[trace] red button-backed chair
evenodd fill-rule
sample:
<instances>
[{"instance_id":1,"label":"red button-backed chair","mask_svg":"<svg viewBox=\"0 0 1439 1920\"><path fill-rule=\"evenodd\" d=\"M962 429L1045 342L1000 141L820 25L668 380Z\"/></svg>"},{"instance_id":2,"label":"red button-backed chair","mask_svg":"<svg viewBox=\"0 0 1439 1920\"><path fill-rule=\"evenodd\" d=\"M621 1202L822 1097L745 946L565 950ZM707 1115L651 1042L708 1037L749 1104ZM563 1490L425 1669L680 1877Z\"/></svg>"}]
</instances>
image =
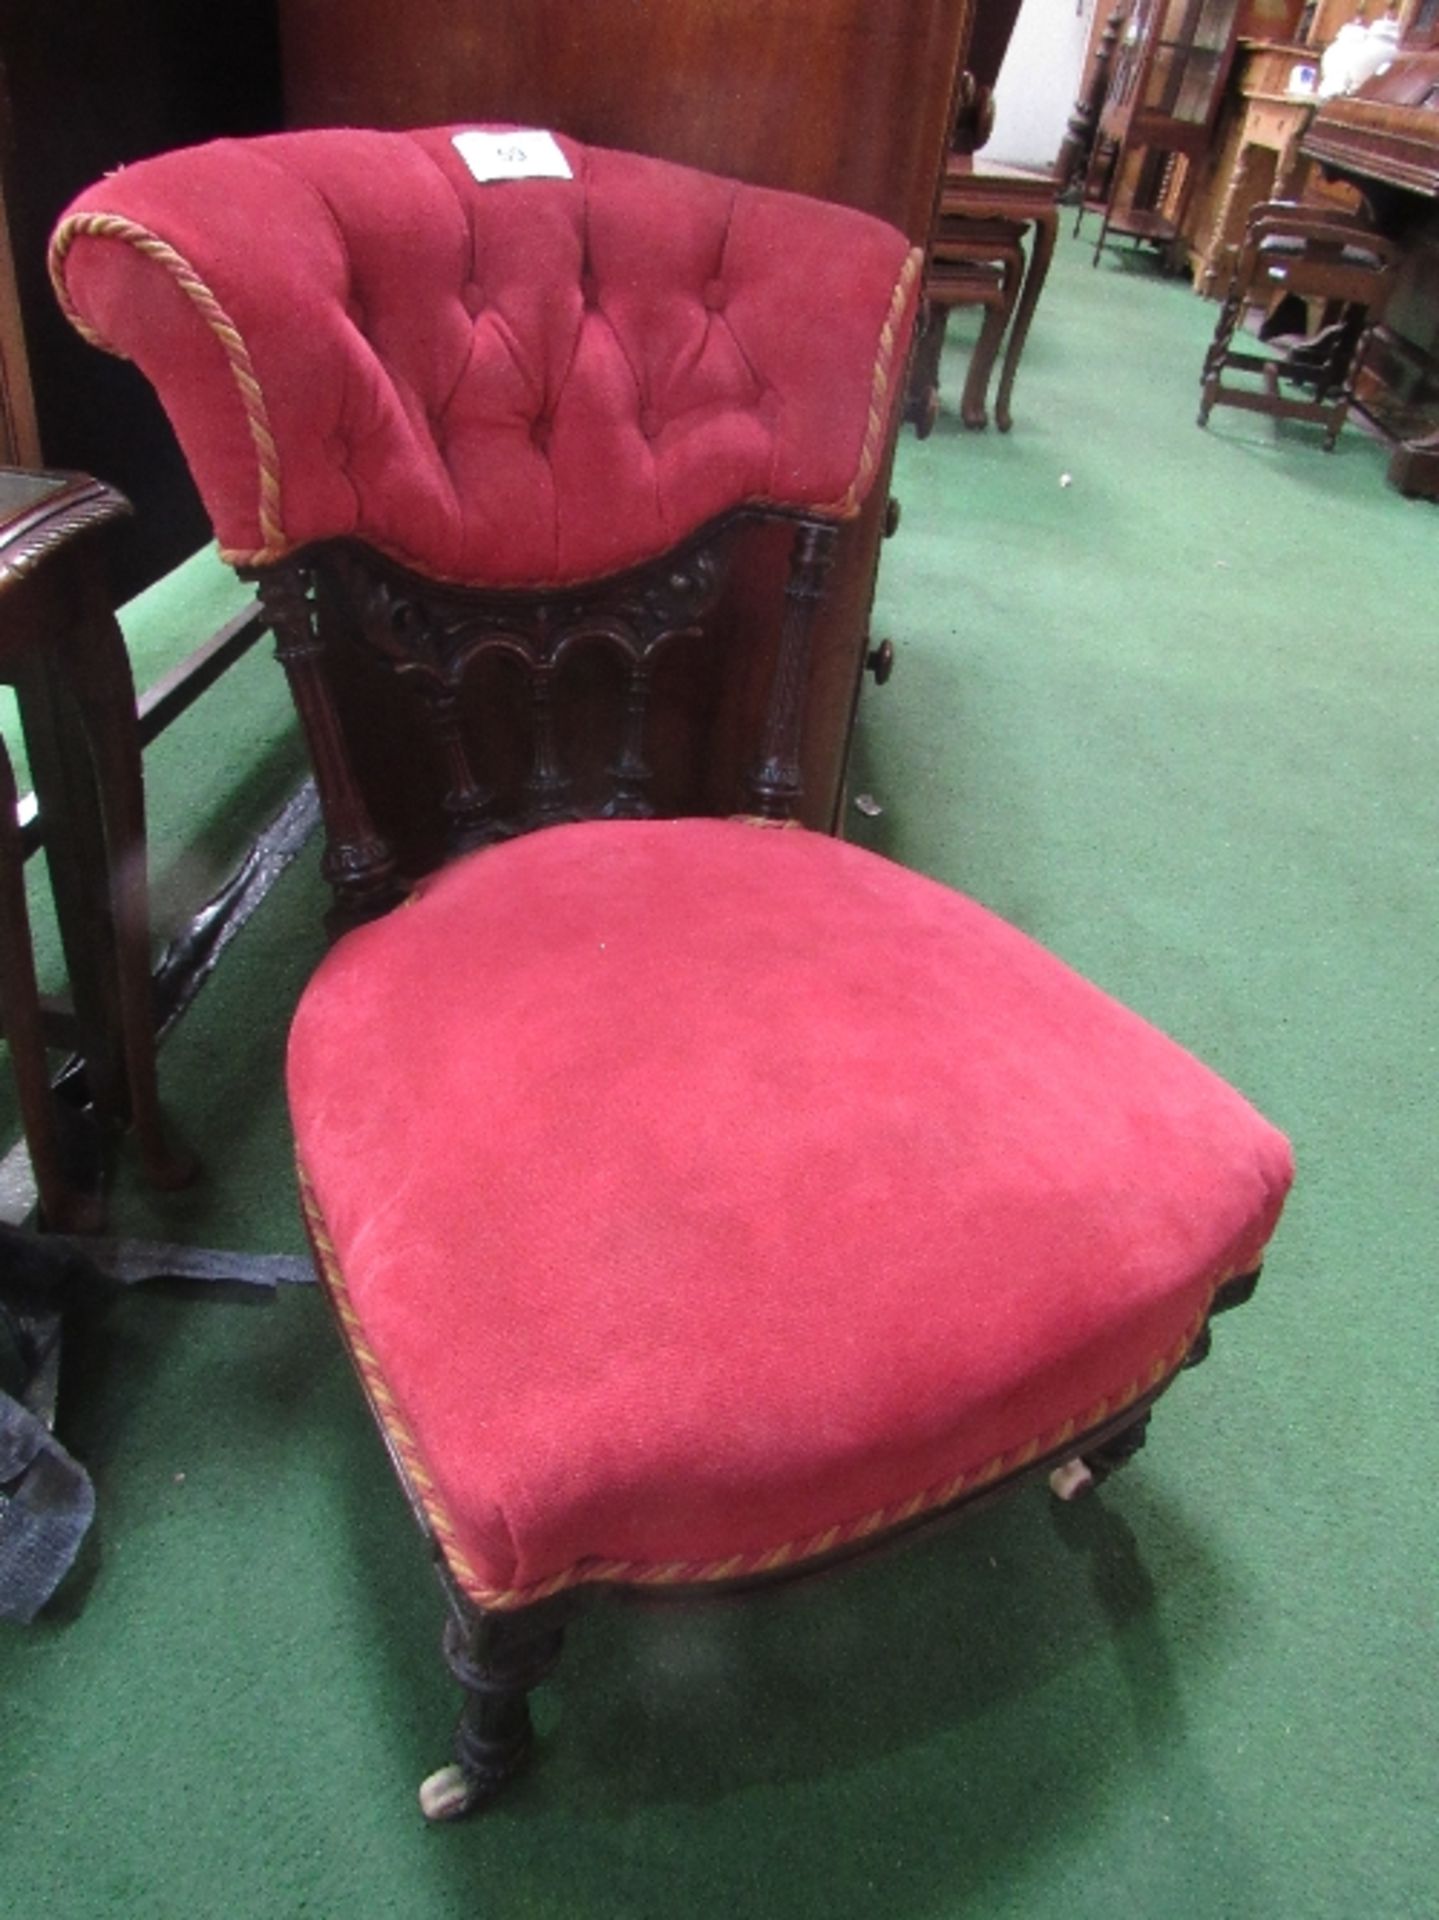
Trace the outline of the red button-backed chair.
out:
<instances>
[{"instance_id":1,"label":"red button-backed chair","mask_svg":"<svg viewBox=\"0 0 1439 1920\"><path fill-rule=\"evenodd\" d=\"M291 1034L289 1085L306 1219L342 1332L449 1592L448 1659L467 1696L454 1762L421 1790L431 1818L465 1812L513 1773L530 1740L526 1695L554 1663L566 1617L587 1596L766 1585L1050 1470L1068 1492L1133 1451L1156 1398L1204 1348L1210 1315L1249 1292L1291 1176L1284 1139L1195 1059L972 901L872 854L793 827L808 630L837 534L883 462L912 326L919 262L900 234L862 214L561 140L574 178L477 183L444 131L318 132L214 146L137 165L82 197L54 243L61 300L92 336L138 361L163 395L228 554L261 583L309 736L329 828L327 868L347 914L376 916L341 937L304 993ZM759 515L793 523L793 555L769 709L735 818L653 818L646 755L646 692L665 645L704 624L734 522ZM377 653L445 745L452 862L407 891L350 781L328 664L350 647ZM528 818L498 820L456 714L466 668L498 649L539 689ZM624 666L608 789L591 819L566 783L556 712L567 660L607 648Z\"/></svg>"}]
</instances>

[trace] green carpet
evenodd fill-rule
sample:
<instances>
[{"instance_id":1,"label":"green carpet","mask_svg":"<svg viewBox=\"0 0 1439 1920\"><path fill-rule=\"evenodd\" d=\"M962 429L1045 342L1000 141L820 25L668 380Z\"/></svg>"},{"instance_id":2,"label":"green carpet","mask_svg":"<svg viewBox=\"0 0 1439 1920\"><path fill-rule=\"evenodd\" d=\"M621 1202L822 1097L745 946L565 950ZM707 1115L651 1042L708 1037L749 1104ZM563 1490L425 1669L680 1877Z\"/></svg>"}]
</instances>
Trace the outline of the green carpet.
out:
<instances>
[{"instance_id":1,"label":"green carpet","mask_svg":"<svg viewBox=\"0 0 1439 1920\"><path fill-rule=\"evenodd\" d=\"M539 1761L503 1803L465 1828L424 1830L413 1787L444 1756L455 1697L435 1652L441 1608L414 1531L316 1297L304 1291L262 1307L134 1295L70 1357L65 1432L97 1476L102 1528L85 1574L36 1627L0 1630L0 1911L7 1916L495 1916L497 1920L770 1916L1112 1920L1115 1915L1414 1920L1436 1911L1433 1249L1435 1245L1434 509L1385 488L1383 451L1351 428L1328 457L1314 432L1231 412L1196 430L1197 370L1215 310L1120 255L1099 266L1065 240L1021 371L1010 437L958 428L963 340L946 360L946 413L929 443L900 448L904 525L886 553L877 626L899 644L894 681L865 699L852 786L884 808L853 834L982 897L1208 1057L1294 1135L1301 1180L1256 1302L1217 1328L1214 1357L1167 1398L1145 1455L1094 1502L1057 1512L1039 1490L911 1551L765 1604L675 1612L603 1607L574 1631L559 1676L539 1695ZM299 1247L277 1075L287 1009L320 948L314 855L293 867L165 1050L165 1093L210 1170L194 1193L161 1203L124 1184L117 1216L127 1230L261 1249ZM264 809L293 751L259 661L250 692L218 695L204 737L156 751L149 766L159 868L184 877L189 824L206 853Z\"/></svg>"}]
</instances>

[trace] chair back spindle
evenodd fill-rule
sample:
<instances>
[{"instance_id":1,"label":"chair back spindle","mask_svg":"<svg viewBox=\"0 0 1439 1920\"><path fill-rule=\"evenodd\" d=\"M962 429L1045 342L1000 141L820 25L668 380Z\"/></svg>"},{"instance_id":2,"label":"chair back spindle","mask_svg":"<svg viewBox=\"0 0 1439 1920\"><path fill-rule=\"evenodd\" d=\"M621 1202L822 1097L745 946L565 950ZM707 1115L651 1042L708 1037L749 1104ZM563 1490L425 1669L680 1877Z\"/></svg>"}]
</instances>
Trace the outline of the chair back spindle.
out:
<instances>
[{"instance_id":1,"label":"chair back spindle","mask_svg":"<svg viewBox=\"0 0 1439 1920\"><path fill-rule=\"evenodd\" d=\"M748 783L755 810L764 818L782 820L793 818L801 793L800 752L811 640L815 615L823 600L838 536L834 525L803 520L796 531L785 595L785 609L776 667L765 719L762 752Z\"/></svg>"}]
</instances>

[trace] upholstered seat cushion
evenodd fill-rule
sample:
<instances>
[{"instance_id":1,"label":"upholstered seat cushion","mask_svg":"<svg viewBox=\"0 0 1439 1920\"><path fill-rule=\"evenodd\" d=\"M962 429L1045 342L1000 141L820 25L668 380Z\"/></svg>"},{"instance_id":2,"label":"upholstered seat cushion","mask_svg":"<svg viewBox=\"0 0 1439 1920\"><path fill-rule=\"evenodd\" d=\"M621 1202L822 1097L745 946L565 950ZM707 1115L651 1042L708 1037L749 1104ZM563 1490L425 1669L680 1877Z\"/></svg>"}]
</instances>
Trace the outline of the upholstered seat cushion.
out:
<instances>
[{"instance_id":1,"label":"upholstered seat cushion","mask_svg":"<svg viewBox=\"0 0 1439 1920\"><path fill-rule=\"evenodd\" d=\"M559 137L572 177L477 181L454 143L458 128L402 132L329 128L212 144L147 159L85 190L58 225L51 262L61 303L90 339L138 362L166 406L227 558L261 564L323 539L354 536L429 576L494 587L560 584L618 571L665 551L712 518L748 501L847 517L857 511L879 464L918 297L920 255L894 227L857 211Z\"/></svg>"},{"instance_id":2,"label":"upholstered seat cushion","mask_svg":"<svg viewBox=\"0 0 1439 1920\"><path fill-rule=\"evenodd\" d=\"M703 1580L783 1564L939 1505L1098 1424L1176 1369L1222 1281L1257 1264L1291 1178L1284 1138L1194 1058L979 906L883 859L815 834L690 820L561 826L469 857L428 882L418 900L341 940L306 990L292 1030L289 1094L312 1226L354 1353L459 1579L477 1601L511 1607L571 1582Z\"/></svg>"}]
</instances>

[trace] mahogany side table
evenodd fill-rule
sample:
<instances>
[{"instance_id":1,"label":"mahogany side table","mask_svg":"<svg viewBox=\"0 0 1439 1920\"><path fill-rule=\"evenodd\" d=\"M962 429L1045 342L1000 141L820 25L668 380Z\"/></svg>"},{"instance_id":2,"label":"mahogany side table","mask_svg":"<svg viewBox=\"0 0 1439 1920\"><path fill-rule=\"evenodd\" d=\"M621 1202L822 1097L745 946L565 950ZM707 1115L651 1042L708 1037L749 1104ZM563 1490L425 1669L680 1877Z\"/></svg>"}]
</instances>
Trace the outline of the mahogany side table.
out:
<instances>
[{"instance_id":1,"label":"mahogany side table","mask_svg":"<svg viewBox=\"0 0 1439 1920\"><path fill-rule=\"evenodd\" d=\"M134 688L128 654L106 592L99 537L104 527L131 512L124 496L86 476L0 468L0 681L16 689L74 1012L43 1008L38 994L24 884L25 835L17 818L14 769L0 742L0 1013L14 1066L22 1120L46 1226L56 1230L93 1231L100 1219L100 1197L78 1185L65 1165L45 1055L46 1042L73 1045L84 1060L89 1088L101 1119L133 1125L146 1177L154 1184L175 1187L193 1175L194 1163L167 1142L158 1103L150 967L143 782Z\"/></svg>"},{"instance_id":2,"label":"mahogany side table","mask_svg":"<svg viewBox=\"0 0 1439 1920\"><path fill-rule=\"evenodd\" d=\"M984 304L990 311L971 361L961 406L963 424L972 430L987 426L986 396L1001 339L1008 330L995 409L997 429L1007 433L1012 425L1011 397L1019 362L1053 257L1058 225L1058 189L1054 178L995 165L976 166L969 155L952 154L947 164L929 256L926 280L927 318L915 350L905 417L925 439L935 423L939 401L939 364L949 312L954 305ZM1022 245L1029 235L1028 262Z\"/></svg>"}]
</instances>

